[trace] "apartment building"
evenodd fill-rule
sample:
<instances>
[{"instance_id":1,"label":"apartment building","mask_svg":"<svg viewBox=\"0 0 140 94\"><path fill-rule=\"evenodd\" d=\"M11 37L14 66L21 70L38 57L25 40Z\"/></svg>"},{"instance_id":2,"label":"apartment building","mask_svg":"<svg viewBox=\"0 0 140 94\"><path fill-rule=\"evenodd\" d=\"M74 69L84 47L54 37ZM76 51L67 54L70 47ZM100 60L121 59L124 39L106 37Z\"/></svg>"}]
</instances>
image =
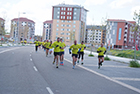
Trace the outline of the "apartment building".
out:
<instances>
[{"instance_id":1,"label":"apartment building","mask_svg":"<svg viewBox=\"0 0 140 94\"><path fill-rule=\"evenodd\" d=\"M60 4L58 5L53 6L52 13L53 26L52 29L52 35L51 39L53 42L56 41L57 37L59 37L63 38L64 41L66 45L71 45L75 39L79 44L81 41L85 41L85 37L86 25L87 10L85 8L78 5L72 5L64 4Z\"/></svg>"},{"instance_id":2,"label":"apartment building","mask_svg":"<svg viewBox=\"0 0 140 94\"><path fill-rule=\"evenodd\" d=\"M52 34L51 36L52 31L52 27L53 21L51 20L46 20L48 21L43 22L43 34L42 39L45 40L51 40Z\"/></svg>"},{"instance_id":3,"label":"apartment building","mask_svg":"<svg viewBox=\"0 0 140 94\"><path fill-rule=\"evenodd\" d=\"M98 46L102 43L105 43L106 38L106 34L105 27L97 25L87 25L86 27L86 31L85 42L88 44L93 44L94 46Z\"/></svg>"},{"instance_id":4,"label":"apartment building","mask_svg":"<svg viewBox=\"0 0 140 94\"><path fill-rule=\"evenodd\" d=\"M107 40L106 45L111 47L113 48L130 49L134 48L134 33L131 28L132 28L132 27L135 22L136 21L129 21L117 19L108 19L108 24L106 28L107 30L107 36L106 34ZM136 41L137 45L139 45L140 48L140 30L138 33L137 31L136 37L137 37Z\"/></svg>"},{"instance_id":5,"label":"apartment building","mask_svg":"<svg viewBox=\"0 0 140 94\"><path fill-rule=\"evenodd\" d=\"M19 17L21 18L15 18L11 20L11 28L10 37L16 41L21 42L19 41L26 40L27 40L27 42L33 41L32 42L34 41L35 29L35 22L34 21L27 18ZM18 21L19 23L19 29L18 26Z\"/></svg>"},{"instance_id":6,"label":"apartment building","mask_svg":"<svg viewBox=\"0 0 140 94\"><path fill-rule=\"evenodd\" d=\"M5 20L4 19L0 17L0 34L1 36L4 31L5 27Z\"/></svg>"}]
</instances>

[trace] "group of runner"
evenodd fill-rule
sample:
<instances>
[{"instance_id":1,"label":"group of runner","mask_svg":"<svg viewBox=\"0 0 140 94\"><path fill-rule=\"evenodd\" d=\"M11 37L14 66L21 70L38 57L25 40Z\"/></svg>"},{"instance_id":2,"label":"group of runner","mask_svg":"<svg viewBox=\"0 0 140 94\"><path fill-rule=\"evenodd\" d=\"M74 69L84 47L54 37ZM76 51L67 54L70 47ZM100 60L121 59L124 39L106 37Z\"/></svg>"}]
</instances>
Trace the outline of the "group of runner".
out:
<instances>
[{"instance_id":1,"label":"group of runner","mask_svg":"<svg viewBox=\"0 0 140 94\"><path fill-rule=\"evenodd\" d=\"M57 42L56 40L53 44L52 41L47 40L43 42L42 43L42 47L44 50L45 52L46 50L46 58L47 56L51 56L51 55L54 47L54 57L53 64L57 63L56 64L56 68L58 68L59 60L60 57L60 65L64 65L63 61L64 59L64 50L66 46L66 45L63 41L63 39L60 39L58 36L57 40ZM70 46L69 50L69 54L72 54L73 63L73 67L72 68L74 69L77 62L78 64L81 57L81 65L85 64L83 63L84 55L84 51L86 48L85 43L84 45L84 41L81 42L81 44L77 44L77 41L75 40L73 45ZM104 62L104 54L106 53L106 49L107 48L103 47L103 43L100 45L102 46L97 49L99 63L98 61L98 67L99 69L101 65L102 67L102 63ZM40 47L41 46L39 41L35 41L35 48L37 53L38 47ZM78 57L78 61L77 59Z\"/></svg>"}]
</instances>

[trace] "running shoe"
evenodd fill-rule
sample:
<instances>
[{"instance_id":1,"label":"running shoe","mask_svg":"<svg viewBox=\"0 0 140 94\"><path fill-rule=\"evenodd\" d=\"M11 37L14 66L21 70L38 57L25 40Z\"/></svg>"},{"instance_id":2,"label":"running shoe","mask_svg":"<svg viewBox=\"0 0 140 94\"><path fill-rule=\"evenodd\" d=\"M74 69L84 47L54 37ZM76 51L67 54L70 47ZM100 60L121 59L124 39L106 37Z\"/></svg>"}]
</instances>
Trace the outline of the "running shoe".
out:
<instances>
[{"instance_id":1,"label":"running shoe","mask_svg":"<svg viewBox=\"0 0 140 94\"><path fill-rule=\"evenodd\" d=\"M62 62L60 62L60 65L62 65Z\"/></svg>"},{"instance_id":2,"label":"running shoe","mask_svg":"<svg viewBox=\"0 0 140 94\"><path fill-rule=\"evenodd\" d=\"M79 60L76 62L79 63Z\"/></svg>"},{"instance_id":3,"label":"running shoe","mask_svg":"<svg viewBox=\"0 0 140 94\"><path fill-rule=\"evenodd\" d=\"M81 65L85 64L83 63L82 61Z\"/></svg>"},{"instance_id":4,"label":"running shoe","mask_svg":"<svg viewBox=\"0 0 140 94\"><path fill-rule=\"evenodd\" d=\"M73 70L75 67L76 66L73 66Z\"/></svg>"},{"instance_id":5,"label":"running shoe","mask_svg":"<svg viewBox=\"0 0 140 94\"><path fill-rule=\"evenodd\" d=\"M98 69L100 69L100 62L98 65Z\"/></svg>"},{"instance_id":6,"label":"running shoe","mask_svg":"<svg viewBox=\"0 0 140 94\"><path fill-rule=\"evenodd\" d=\"M56 68L58 68L58 65L56 65Z\"/></svg>"},{"instance_id":7,"label":"running shoe","mask_svg":"<svg viewBox=\"0 0 140 94\"><path fill-rule=\"evenodd\" d=\"M53 65L55 62L56 61L53 61Z\"/></svg>"},{"instance_id":8,"label":"running shoe","mask_svg":"<svg viewBox=\"0 0 140 94\"><path fill-rule=\"evenodd\" d=\"M61 64L62 65L64 65L62 61Z\"/></svg>"}]
</instances>

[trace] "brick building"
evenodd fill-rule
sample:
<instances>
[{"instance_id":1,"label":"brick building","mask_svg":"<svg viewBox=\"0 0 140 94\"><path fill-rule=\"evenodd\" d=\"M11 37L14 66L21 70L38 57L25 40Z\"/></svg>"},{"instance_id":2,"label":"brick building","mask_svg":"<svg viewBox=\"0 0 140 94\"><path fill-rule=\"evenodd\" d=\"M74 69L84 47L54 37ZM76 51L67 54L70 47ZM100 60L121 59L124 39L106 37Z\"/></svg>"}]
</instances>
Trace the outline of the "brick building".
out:
<instances>
[{"instance_id":1,"label":"brick building","mask_svg":"<svg viewBox=\"0 0 140 94\"><path fill-rule=\"evenodd\" d=\"M11 22L11 28L10 37L16 41L20 42L21 41L25 39L27 40L27 42L33 41L32 42L34 41L35 27L35 22L34 21L27 18L24 18L20 17L19 19L17 18L12 19ZM19 22L19 30L18 27L18 20Z\"/></svg>"},{"instance_id":2,"label":"brick building","mask_svg":"<svg viewBox=\"0 0 140 94\"><path fill-rule=\"evenodd\" d=\"M108 24L106 28L107 30L107 36L106 34L107 40L106 45L110 46L109 45L113 48L121 48L130 49L134 48L134 32L132 32L132 29L131 29L133 25L135 22L136 21L117 20L119 19L108 19ZM139 45L140 47L140 31L139 31L136 36L137 36L136 42L138 46Z\"/></svg>"},{"instance_id":3,"label":"brick building","mask_svg":"<svg viewBox=\"0 0 140 94\"><path fill-rule=\"evenodd\" d=\"M91 44L99 46L101 43L105 43L106 34L105 27L96 25L87 25L86 28L86 32L85 41L87 44Z\"/></svg>"},{"instance_id":4,"label":"brick building","mask_svg":"<svg viewBox=\"0 0 140 94\"><path fill-rule=\"evenodd\" d=\"M52 31L52 27L53 21L52 20L48 20L44 22L43 23L43 33L42 40L51 40L52 34L51 36Z\"/></svg>"},{"instance_id":5,"label":"brick building","mask_svg":"<svg viewBox=\"0 0 140 94\"><path fill-rule=\"evenodd\" d=\"M52 31L52 35L51 39L53 42L56 41L57 37L59 37L63 38L63 39L66 44L67 45L71 45L75 39L76 41L77 39L78 44L79 43L82 41L86 41L84 40L85 38L86 24L87 10L85 8L78 5L74 5L62 4L58 4L60 5L53 6L52 13L53 26Z\"/></svg>"}]
</instances>

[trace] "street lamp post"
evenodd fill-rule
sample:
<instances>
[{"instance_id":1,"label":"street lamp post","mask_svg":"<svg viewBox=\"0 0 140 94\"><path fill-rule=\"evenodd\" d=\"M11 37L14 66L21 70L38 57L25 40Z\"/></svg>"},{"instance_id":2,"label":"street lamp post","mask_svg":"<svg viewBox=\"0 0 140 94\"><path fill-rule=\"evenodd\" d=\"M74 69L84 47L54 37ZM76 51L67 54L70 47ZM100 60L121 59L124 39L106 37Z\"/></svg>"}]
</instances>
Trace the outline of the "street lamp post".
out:
<instances>
[{"instance_id":1,"label":"street lamp post","mask_svg":"<svg viewBox=\"0 0 140 94\"><path fill-rule=\"evenodd\" d=\"M19 42L19 23L20 11L18 14L18 31L17 42ZM27 14L24 12L22 12L22 14Z\"/></svg>"}]
</instances>

